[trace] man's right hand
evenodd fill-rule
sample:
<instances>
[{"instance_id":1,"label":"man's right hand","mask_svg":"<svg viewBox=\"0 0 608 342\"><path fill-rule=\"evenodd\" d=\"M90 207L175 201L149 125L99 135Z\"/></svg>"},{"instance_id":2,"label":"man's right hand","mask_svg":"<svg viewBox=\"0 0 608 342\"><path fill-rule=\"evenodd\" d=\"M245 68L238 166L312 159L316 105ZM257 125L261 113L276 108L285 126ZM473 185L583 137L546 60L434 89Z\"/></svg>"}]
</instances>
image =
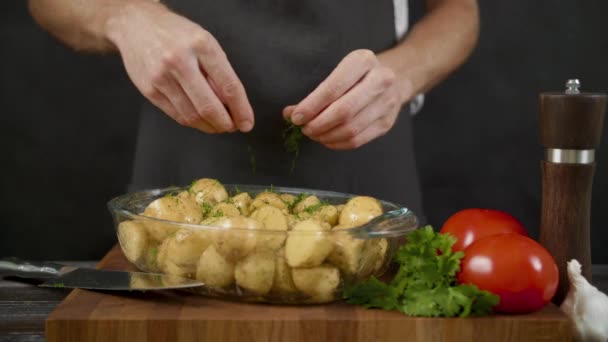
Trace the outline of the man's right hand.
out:
<instances>
[{"instance_id":1,"label":"man's right hand","mask_svg":"<svg viewBox=\"0 0 608 342\"><path fill-rule=\"evenodd\" d=\"M247 132L253 128L254 122L253 111L241 82L235 73L220 45L210 33L191 21L170 11L162 5L149 1L137 1L128 4L116 11L106 22L107 37L119 50L130 78L143 95L181 125L192 127L207 133L217 133L232 132L236 130Z\"/></svg>"}]
</instances>

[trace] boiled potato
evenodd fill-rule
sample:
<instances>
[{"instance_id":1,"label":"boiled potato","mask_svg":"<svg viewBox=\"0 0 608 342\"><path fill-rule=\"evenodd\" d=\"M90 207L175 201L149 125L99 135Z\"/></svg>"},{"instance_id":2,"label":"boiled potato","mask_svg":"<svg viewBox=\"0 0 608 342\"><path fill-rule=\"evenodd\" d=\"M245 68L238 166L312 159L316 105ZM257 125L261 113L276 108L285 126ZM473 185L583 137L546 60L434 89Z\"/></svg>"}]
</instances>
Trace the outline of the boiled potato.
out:
<instances>
[{"instance_id":1,"label":"boiled potato","mask_svg":"<svg viewBox=\"0 0 608 342\"><path fill-rule=\"evenodd\" d=\"M279 195L280 199L289 206L292 203L296 200L296 196L287 193L283 193Z\"/></svg>"},{"instance_id":2,"label":"boiled potato","mask_svg":"<svg viewBox=\"0 0 608 342\"><path fill-rule=\"evenodd\" d=\"M238 262L235 268L235 277L237 285L251 292L259 295L263 295L269 292L272 287L274 281L275 267L275 255L270 252L263 251L251 254Z\"/></svg>"},{"instance_id":3,"label":"boiled potato","mask_svg":"<svg viewBox=\"0 0 608 342\"><path fill-rule=\"evenodd\" d=\"M176 266L183 268L188 273L193 274L196 270L197 264L201 255L207 248L212 243L208 232L185 229L180 229L174 234L167 238L163 244L161 245L163 249L163 263L160 263L162 269L164 269L166 264L172 263Z\"/></svg>"},{"instance_id":4,"label":"boiled potato","mask_svg":"<svg viewBox=\"0 0 608 342\"><path fill-rule=\"evenodd\" d=\"M223 219L225 217L208 217L200 222L200 225L209 226L216 226L217 222Z\"/></svg>"},{"instance_id":5,"label":"boiled potato","mask_svg":"<svg viewBox=\"0 0 608 342\"><path fill-rule=\"evenodd\" d=\"M182 191L180 192L175 196L184 198L191 197L191 194L187 191Z\"/></svg>"},{"instance_id":6,"label":"boiled potato","mask_svg":"<svg viewBox=\"0 0 608 342\"><path fill-rule=\"evenodd\" d=\"M320 266L311 268L296 268L292 269L292 277L296 288L300 291L310 296L313 302L326 302L334 300L335 298L336 291L340 283L340 272L336 267L326 264Z\"/></svg>"},{"instance_id":7,"label":"boiled potato","mask_svg":"<svg viewBox=\"0 0 608 342\"><path fill-rule=\"evenodd\" d=\"M226 259L216 251L215 247L211 244L203 253L200 258L196 274L196 279L205 283L205 285L213 287L225 287L232 284L234 281L234 264Z\"/></svg>"},{"instance_id":8,"label":"boiled potato","mask_svg":"<svg viewBox=\"0 0 608 342\"><path fill-rule=\"evenodd\" d=\"M313 195L311 195L306 197L300 201L294 206L293 211L294 213L298 214L302 212L308 207L321 203L318 197Z\"/></svg>"},{"instance_id":9,"label":"boiled potato","mask_svg":"<svg viewBox=\"0 0 608 342\"><path fill-rule=\"evenodd\" d=\"M367 277L371 275L380 270L384 262L386 255L388 247L388 241L385 239L372 239L366 241L365 245L362 252L361 261L360 271L358 275L361 277Z\"/></svg>"},{"instance_id":10,"label":"boiled potato","mask_svg":"<svg viewBox=\"0 0 608 342\"><path fill-rule=\"evenodd\" d=\"M296 216L292 214L289 214L285 217L287 217L288 225L289 229L292 229L299 221Z\"/></svg>"},{"instance_id":11,"label":"boiled potato","mask_svg":"<svg viewBox=\"0 0 608 342\"><path fill-rule=\"evenodd\" d=\"M150 272L159 272L159 266L157 262L159 249L159 244L149 240L148 247L145 252L144 257L144 261L146 270Z\"/></svg>"},{"instance_id":12,"label":"boiled potato","mask_svg":"<svg viewBox=\"0 0 608 342\"><path fill-rule=\"evenodd\" d=\"M302 212L298 214L299 219L303 220L311 218L327 223L331 226L337 225L338 217L338 212L335 206L331 205L324 205L317 207L311 207L313 206L307 208ZM315 208L315 210L309 210L307 209Z\"/></svg>"},{"instance_id":13,"label":"boiled potato","mask_svg":"<svg viewBox=\"0 0 608 342\"><path fill-rule=\"evenodd\" d=\"M340 214L339 221L340 225L359 226L364 224L376 217L382 215L383 211L382 206L379 201L371 197L365 196L357 196L349 200Z\"/></svg>"},{"instance_id":14,"label":"boiled potato","mask_svg":"<svg viewBox=\"0 0 608 342\"><path fill-rule=\"evenodd\" d=\"M307 220L297 223L289 233L285 245L285 254L287 262L291 267L311 267L321 265L333 248L333 243L326 233L331 228L327 225L324 225L315 220Z\"/></svg>"},{"instance_id":15,"label":"boiled potato","mask_svg":"<svg viewBox=\"0 0 608 342\"><path fill-rule=\"evenodd\" d=\"M232 197L232 201L239 210L242 216L247 216L250 214L249 208L252 200L249 194L245 192L243 192Z\"/></svg>"},{"instance_id":16,"label":"boiled potato","mask_svg":"<svg viewBox=\"0 0 608 342\"><path fill-rule=\"evenodd\" d=\"M280 197L277 193L265 191L257 195L250 205L250 211L254 211L259 208L263 206L268 205L275 207L282 210L287 208L287 205L282 201Z\"/></svg>"},{"instance_id":17,"label":"boiled potato","mask_svg":"<svg viewBox=\"0 0 608 342\"><path fill-rule=\"evenodd\" d=\"M256 238L257 240L256 230L261 229L262 225L257 221L246 217L239 216L235 217L230 217L220 218L212 224L215 226L225 228L211 232L213 239L213 243L217 251L228 260L234 262L244 257L252 252L256 246Z\"/></svg>"},{"instance_id":18,"label":"boiled potato","mask_svg":"<svg viewBox=\"0 0 608 342\"><path fill-rule=\"evenodd\" d=\"M169 261L165 261L164 266L163 264L162 272L168 275L176 276L180 277L189 278L193 278L194 274L190 268L184 267L179 266ZM171 278L164 282L168 286L176 284L170 282Z\"/></svg>"},{"instance_id":19,"label":"boiled potato","mask_svg":"<svg viewBox=\"0 0 608 342\"><path fill-rule=\"evenodd\" d=\"M157 269L163 273L183 277L187 277L191 275L190 271L192 270L187 267L182 267L169 260L168 259L169 246L171 243L171 239L167 238L159 245L156 261Z\"/></svg>"},{"instance_id":20,"label":"boiled potato","mask_svg":"<svg viewBox=\"0 0 608 342\"><path fill-rule=\"evenodd\" d=\"M285 294L297 292L292 277L292 270L287 263L283 256L276 256L275 259L275 269L274 280L271 292L281 294ZM278 254L285 253L283 252Z\"/></svg>"},{"instance_id":21,"label":"boiled potato","mask_svg":"<svg viewBox=\"0 0 608 342\"><path fill-rule=\"evenodd\" d=\"M339 215L336 207L332 205L323 205L319 211L316 216L319 220L326 222L332 226L334 226L337 224Z\"/></svg>"},{"instance_id":22,"label":"boiled potato","mask_svg":"<svg viewBox=\"0 0 608 342\"><path fill-rule=\"evenodd\" d=\"M168 239L163 240L158 247L156 251L156 258L155 262L156 264L156 268L161 271L163 266L165 262L166 257L169 243L171 242L170 239L166 238Z\"/></svg>"},{"instance_id":23,"label":"boiled potato","mask_svg":"<svg viewBox=\"0 0 608 342\"><path fill-rule=\"evenodd\" d=\"M269 205L264 205L253 212L250 216L251 219L254 219L261 223L264 230L278 231L275 234L274 232L268 233L260 233L257 237L257 249L262 249L277 250L282 246L286 238L286 234L282 233L288 231L288 222L287 218L280 209Z\"/></svg>"},{"instance_id":24,"label":"boiled potato","mask_svg":"<svg viewBox=\"0 0 608 342\"><path fill-rule=\"evenodd\" d=\"M222 202L215 205L210 212L209 216L212 217L231 217L240 216L241 214L238 208L237 208L235 204L224 202Z\"/></svg>"},{"instance_id":25,"label":"boiled potato","mask_svg":"<svg viewBox=\"0 0 608 342\"><path fill-rule=\"evenodd\" d=\"M159 219L185 223L198 224L202 219L202 212L200 207L194 200L189 197L176 197L172 196L159 198L154 201L147 206L142 215ZM157 241L161 241L178 229L176 226L164 223L147 221L145 225L150 237Z\"/></svg>"},{"instance_id":26,"label":"boiled potato","mask_svg":"<svg viewBox=\"0 0 608 342\"><path fill-rule=\"evenodd\" d=\"M206 203L212 206L220 202L224 201L228 198L228 194L225 188L218 180L214 179L207 178L203 178L196 181L192 184L189 190L194 197L196 201L199 205Z\"/></svg>"},{"instance_id":27,"label":"boiled potato","mask_svg":"<svg viewBox=\"0 0 608 342\"><path fill-rule=\"evenodd\" d=\"M127 259L136 265L144 255L148 244L148 235L145 228L142 223L134 221L122 221L118 227L118 235L122 250Z\"/></svg>"},{"instance_id":28,"label":"boiled potato","mask_svg":"<svg viewBox=\"0 0 608 342\"><path fill-rule=\"evenodd\" d=\"M342 212L345 206L345 204L340 204L336 206L337 212L338 210L338 215Z\"/></svg>"},{"instance_id":29,"label":"boiled potato","mask_svg":"<svg viewBox=\"0 0 608 342\"><path fill-rule=\"evenodd\" d=\"M327 259L329 262L336 266L347 275L354 275L358 272L365 242L365 240L353 238L349 233L340 233L339 230L346 229L349 227L337 226L332 229L333 234L332 238L334 242L334 247Z\"/></svg>"},{"instance_id":30,"label":"boiled potato","mask_svg":"<svg viewBox=\"0 0 608 342\"><path fill-rule=\"evenodd\" d=\"M155 287L161 284L153 278L155 276L144 273L135 273L130 275L130 287L133 289L139 289L143 290Z\"/></svg>"}]
</instances>

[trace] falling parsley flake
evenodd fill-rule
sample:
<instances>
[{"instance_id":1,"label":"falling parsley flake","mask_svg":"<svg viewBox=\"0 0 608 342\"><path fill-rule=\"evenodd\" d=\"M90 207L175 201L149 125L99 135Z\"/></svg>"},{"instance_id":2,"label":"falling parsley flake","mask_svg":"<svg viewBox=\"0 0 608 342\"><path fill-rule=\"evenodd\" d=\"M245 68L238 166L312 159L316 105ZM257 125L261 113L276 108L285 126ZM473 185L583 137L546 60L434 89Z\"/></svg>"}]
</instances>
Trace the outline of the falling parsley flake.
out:
<instances>
[{"instance_id":1,"label":"falling parsley flake","mask_svg":"<svg viewBox=\"0 0 608 342\"><path fill-rule=\"evenodd\" d=\"M293 173L295 169L297 159L299 156L301 144L304 137L301 127L294 124L288 119L286 119L285 124L285 128L283 132L284 145L287 152L294 155L291 166L290 173Z\"/></svg>"},{"instance_id":2,"label":"falling parsley flake","mask_svg":"<svg viewBox=\"0 0 608 342\"><path fill-rule=\"evenodd\" d=\"M254 173L255 175L256 170L256 166L257 166L256 162L256 158L252 148L251 145L248 145L247 148L250 160L251 167L252 173Z\"/></svg>"}]
</instances>

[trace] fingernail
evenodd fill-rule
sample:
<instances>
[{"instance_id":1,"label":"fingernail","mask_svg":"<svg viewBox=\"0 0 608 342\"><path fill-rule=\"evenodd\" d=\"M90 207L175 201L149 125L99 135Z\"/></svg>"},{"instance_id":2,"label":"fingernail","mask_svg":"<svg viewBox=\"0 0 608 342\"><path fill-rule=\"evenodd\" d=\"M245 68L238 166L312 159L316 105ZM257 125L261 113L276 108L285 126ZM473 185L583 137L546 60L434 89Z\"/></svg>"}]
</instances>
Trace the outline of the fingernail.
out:
<instances>
[{"instance_id":1,"label":"fingernail","mask_svg":"<svg viewBox=\"0 0 608 342\"><path fill-rule=\"evenodd\" d=\"M239 130L242 132L246 132L250 131L253 127L253 122L249 120L244 120L240 122L239 121L238 127L239 125Z\"/></svg>"},{"instance_id":2,"label":"fingernail","mask_svg":"<svg viewBox=\"0 0 608 342\"><path fill-rule=\"evenodd\" d=\"M300 125L302 122L304 118L304 115L300 113L295 113L291 118L293 124Z\"/></svg>"},{"instance_id":3,"label":"fingernail","mask_svg":"<svg viewBox=\"0 0 608 342\"><path fill-rule=\"evenodd\" d=\"M231 124L227 125L226 131L229 132L233 132L235 129L235 127L233 123L229 123Z\"/></svg>"}]
</instances>

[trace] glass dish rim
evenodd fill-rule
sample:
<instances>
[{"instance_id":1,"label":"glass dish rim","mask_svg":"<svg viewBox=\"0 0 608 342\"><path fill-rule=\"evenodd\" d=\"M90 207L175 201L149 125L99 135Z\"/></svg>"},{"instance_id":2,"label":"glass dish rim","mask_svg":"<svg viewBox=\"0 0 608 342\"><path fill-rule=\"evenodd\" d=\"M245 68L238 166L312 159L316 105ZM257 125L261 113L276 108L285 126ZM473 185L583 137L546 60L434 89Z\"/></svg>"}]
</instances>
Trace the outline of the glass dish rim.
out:
<instances>
[{"instance_id":1,"label":"glass dish rim","mask_svg":"<svg viewBox=\"0 0 608 342\"><path fill-rule=\"evenodd\" d=\"M164 194L188 190L189 186L170 186L163 188L155 188L126 193L110 199L107 203L107 207L116 220L117 213L133 220L147 222L153 222L170 225L177 228L206 231L230 231L254 234L283 234L288 233L321 235L348 234L359 237L375 238L403 236L419 227L418 219L415 213L408 208L392 202L378 199L382 205L392 209L384 213L381 217L390 217L379 222L400 222L400 224L391 224L382 230L376 230L368 225L364 225L336 230L320 231L289 231L266 229L230 228L199 224L172 221L145 216L125 209L125 206L136 198L158 198ZM345 197L350 198L365 195L357 195L332 191L304 188L299 188L279 186L271 186L272 191L281 193L296 194L306 193L322 197ZM247 189L251 191L270 191L268 186L244 184L221 184L227 189ZM406 226L405 222L410 222Z\"/></svg>"}]
</instances>

